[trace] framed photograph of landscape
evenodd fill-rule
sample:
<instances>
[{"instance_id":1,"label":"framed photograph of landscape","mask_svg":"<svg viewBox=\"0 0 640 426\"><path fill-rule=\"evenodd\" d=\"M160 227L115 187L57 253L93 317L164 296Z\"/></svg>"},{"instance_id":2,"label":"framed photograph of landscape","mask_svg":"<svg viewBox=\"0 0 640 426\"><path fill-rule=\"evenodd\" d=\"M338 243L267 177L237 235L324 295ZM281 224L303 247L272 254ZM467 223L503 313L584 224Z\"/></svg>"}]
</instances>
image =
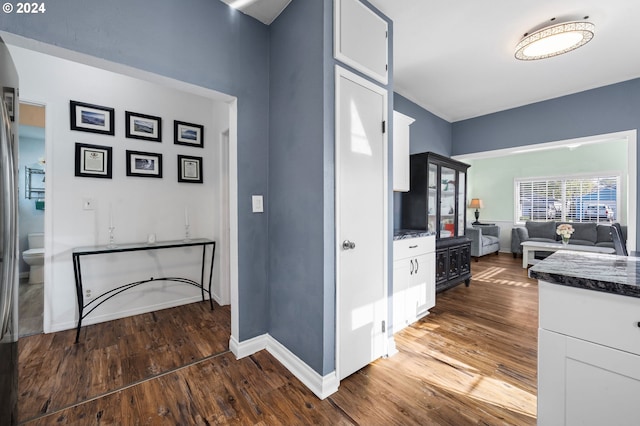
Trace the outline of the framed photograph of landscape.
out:
<instances>
[{"instance_id":1,"label":"framed photograph of landscape","mask_svg":"<svg viewBox=\"0 0 640 426\"><path fill-rule=\"evenodd\" d=\"M111 135L115 135L114 126L114 108L107 107L74 101L70 101L70 120L71 130L75 130L87 132Z\"/></svg>"},{"instance_id":2,"label":"framed photograph of landscape","mask_svg":"<svg viewBox=\"0 0 640 426\"><path fill-rule=\"evenodd\" d=\"M75 176L79 177L112 178L112 148L107 146L103 146L80 143L75 143Z\"/></svg>"},{"instance_id":3,"label":"framed photograph of landscape","mask_svg":"<svg viewBox=\"0 0 640 426\"><path fill-rule=\"evenodd\" d=\"M126 170L127 176L162 178L162 154L127 150L126 153Z\"/></svg>"},{"instance_id":4,"label":"framed photograph of landscape","mask_svg":"<svg viewBox=\"0 0 640 426\"><path fill-rule=\"evenodd\" d=\"M8 115L11 121L15 121L15 88L11 87L3 87L3 91L2 96L5 103Z\"/></svg>"},{"instance_id":5,"label":"framed photograph of landscape","mask_svg":"<svg viewBox=\"0 0 640 426\"><path fill-rule=\"evenodd\" d=\"M174 143L177 144L203 148L203 133L204 127L201 125L190 123L174 120Z\"/></svg>"},{"instance_id":6,"label":"framed photograph of landscape","mask_svg":"<svg viewBox=\"0 0 640 426\"><path fill-rule=\"evenodd\" d=\"M162 121L161 117L148 115L127 111L125 111L126 135L127 138L131 138L157 142L161 142Z\"/></svg>"},{"instance_id":7,"label":"framed photograph of landscape","mask_svg":"<svg viewBox=\"0 0 640 426\"><path fill-rule=\"evenodd\" d=\"M178 182L197 183L203 183L202 170L202 157L187 156L183 155L178 155Z\"/></svg>"}]
</instances>

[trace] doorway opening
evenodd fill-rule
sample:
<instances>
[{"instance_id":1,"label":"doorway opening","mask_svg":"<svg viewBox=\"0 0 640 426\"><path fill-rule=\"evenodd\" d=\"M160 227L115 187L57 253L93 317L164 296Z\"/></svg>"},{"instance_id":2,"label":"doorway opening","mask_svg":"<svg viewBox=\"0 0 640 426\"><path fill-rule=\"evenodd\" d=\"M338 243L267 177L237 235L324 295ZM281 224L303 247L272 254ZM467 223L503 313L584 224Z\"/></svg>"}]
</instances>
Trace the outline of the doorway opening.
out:
<instances>
[{"instance_id":1,"label":"doorway opening","mask_svg":"<svg viewBox=\"0 0 640 426\"><path fill-rule=\"evenodd\" d=\"M20 276L19 287L19 337L43 333L44 293L44 227L46 168L45 137L45 106L33 103L19 102L18 160L19 174L18 182L19 196L19 250L20 254L19 269Z\"/></svg>"}]
</instances>

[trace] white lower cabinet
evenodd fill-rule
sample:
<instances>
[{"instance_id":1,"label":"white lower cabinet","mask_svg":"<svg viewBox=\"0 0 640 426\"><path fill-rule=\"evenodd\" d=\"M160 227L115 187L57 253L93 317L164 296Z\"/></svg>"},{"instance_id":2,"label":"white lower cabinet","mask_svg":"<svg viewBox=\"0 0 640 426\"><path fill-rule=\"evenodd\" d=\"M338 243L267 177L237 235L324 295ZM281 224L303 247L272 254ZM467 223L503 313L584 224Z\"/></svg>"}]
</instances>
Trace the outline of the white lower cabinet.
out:
<instances>
[{"instance_id":1,"label":"white lower cabinet","mask_svg":"<svg viewBox=\"0 0 640 426\"><path fill-rule=\"evenodd\" d=\"M393 295L393 328L394 334L429 313L429 309L435 306L435 236L428 236L394 241Z\"/></svg>"},{"instance_id":2,"label":"white lower cabinet","mask_svg":"<svg viewBox=\"0 0 640 426\"><path fill-rule=\"evenodd\" d=\"M577 425L581 426L598 425L640 425L637 405L640 391L640 299L552 284L541 281L539 286L540 302L540 324L538 346L538 425Z\"/></svg>"}]
</instances>

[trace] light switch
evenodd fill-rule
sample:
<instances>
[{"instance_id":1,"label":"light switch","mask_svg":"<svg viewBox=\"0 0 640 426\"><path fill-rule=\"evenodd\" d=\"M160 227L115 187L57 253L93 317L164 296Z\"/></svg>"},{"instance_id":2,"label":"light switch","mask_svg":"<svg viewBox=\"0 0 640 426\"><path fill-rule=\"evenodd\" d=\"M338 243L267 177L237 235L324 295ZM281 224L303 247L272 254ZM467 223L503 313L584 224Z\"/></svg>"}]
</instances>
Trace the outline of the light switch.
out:
<instances>
[{"instance_id":1,"label":"light switch","mask_svg":"<svg viewBox=\"0 0 640 426\"><path fill-rule=\"evenodd\" d=\"M253 195L252 198L252 211L255 213L263 212L263 196L261 195Z\"/></svg>"}]
</instances>

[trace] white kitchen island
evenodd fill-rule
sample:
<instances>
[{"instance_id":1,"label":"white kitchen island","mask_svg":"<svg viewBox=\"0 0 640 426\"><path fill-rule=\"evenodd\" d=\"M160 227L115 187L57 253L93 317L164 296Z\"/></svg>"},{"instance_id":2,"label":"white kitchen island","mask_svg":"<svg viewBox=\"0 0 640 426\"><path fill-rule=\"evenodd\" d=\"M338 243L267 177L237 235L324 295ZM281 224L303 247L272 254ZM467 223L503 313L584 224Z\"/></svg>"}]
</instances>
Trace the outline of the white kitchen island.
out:
<instances>
[{"instance_id":1,"label":"white kitchen island","mask_svg":"<svg viewBox=\"0 0 640 426\"><path fill-rule=\"evenodd\" d=\"M538 425L640 425L638 406L640 388L640 258L566 251L555 253L531 268L528 275L539 280L538 391Z\"/></svg>"}]
</instances>

